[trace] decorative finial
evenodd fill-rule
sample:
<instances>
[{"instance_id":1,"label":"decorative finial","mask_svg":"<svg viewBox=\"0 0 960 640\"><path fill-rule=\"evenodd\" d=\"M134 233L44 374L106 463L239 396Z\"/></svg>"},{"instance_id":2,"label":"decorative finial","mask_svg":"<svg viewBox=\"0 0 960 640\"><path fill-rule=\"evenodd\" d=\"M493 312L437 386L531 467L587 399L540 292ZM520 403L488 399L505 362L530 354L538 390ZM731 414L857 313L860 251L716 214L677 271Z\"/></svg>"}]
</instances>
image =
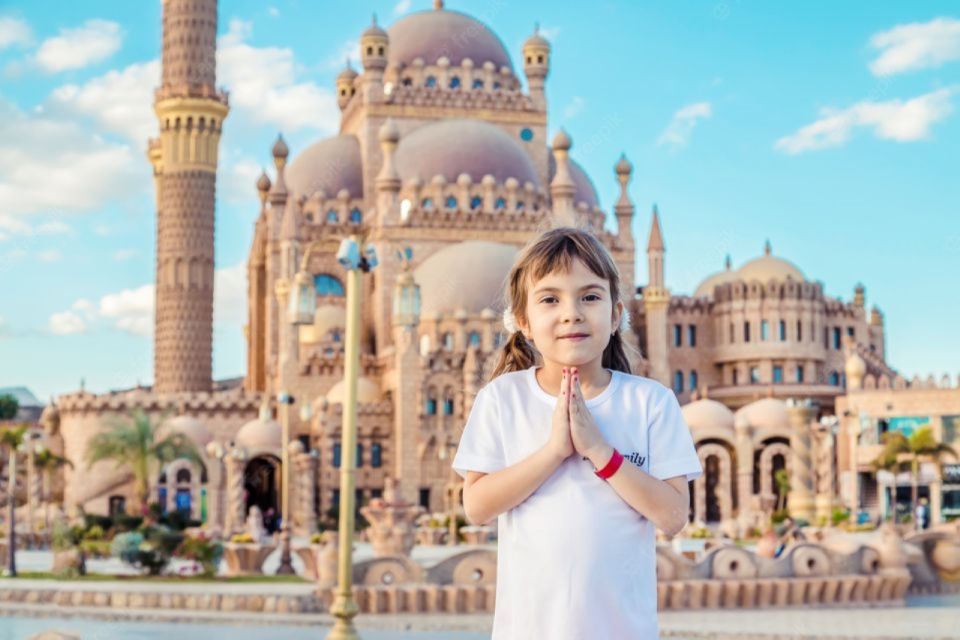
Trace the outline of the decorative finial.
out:
<instances>
[{"instance_id":1,"label":"decorative finial","mask_svg":"<svg viewBox=\"0 0 960 640\"><path fill-rule=\"evenodd\" d=\"M279 134L272 150L273 155L275 158L279 158L286 159L289 153L289 150L281 134Z\"/></svg>"},{"instance_id":2,"label":"decorative finial","mask_svg":"<svg viewBox=\"0 0 960 640\"><path fill-rule=\"evenodd\" d=\"M726 256L725 261L725 269L729 272L732 268L732 261L729 252Z\"/></svg>"},{"instance_id":3,"label":"decorative finial","mask_svg":"<svg viewBox=\"0 0 960 640\"><path fill-rule=\"evenodd\" d=\"M771 244L768 238L765 242L764 253L767 256L771 255L772 251Z\"/></svg>"},{"instance_id":4,"label":"decorative finial","mask_svg":"<svg viewBox=\"0 0 960 640\"><path fill-rule=\"evenodd\" d=\"M539 35L539 29L540 31L539 22L535 22L534 33L534 35Z\"/></svg>"},{"instance_id":5,"label":"decorative finial","mask_svg":"<svg viewBox=\"0 0 960 640\"><path fill-rule=\"evenodd\" d=\"M434 0L433 6L435 11L436 10L443 10L444 8L444 4L443 0Z\"/></svg>"},{"instance_id":6,"label":"decorative finial","mask_svg":"<svg viewBox=\"0 0 960 640\"><path fill-rule=\"evenodd\" d=\"M375 27L378 26L377 23L377 14L374 12L372 16L371 26Z\"/></svg>"}]
</instances>

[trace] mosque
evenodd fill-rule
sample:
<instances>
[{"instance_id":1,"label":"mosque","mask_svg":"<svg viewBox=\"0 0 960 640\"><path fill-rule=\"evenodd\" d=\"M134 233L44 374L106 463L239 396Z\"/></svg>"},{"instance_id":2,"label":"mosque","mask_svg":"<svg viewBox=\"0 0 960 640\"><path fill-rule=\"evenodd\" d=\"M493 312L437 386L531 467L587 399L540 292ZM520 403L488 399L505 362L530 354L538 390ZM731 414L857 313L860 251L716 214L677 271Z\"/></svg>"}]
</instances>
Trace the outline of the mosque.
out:
<instances>
[{"instance_id":1,"label":"mosque","mask_svg":"<svg viewBox=\"0 0 960 640\"><path fill-rule=\"evenodd\" d=\"M637 213L628 188L633 168L627 158L611 159L613 176L592 179L574 159L572 138L561 130L548 142L547 80L551 70L551 44L536 31L525 41L516 60L487 24L437 2L384 28L374 22L360 34L360 69L344 68L335 81L341 116L339 134L291 151L281 136L271 147L276 170L258 179L259 206L248 263L247 371L243 380L213 381L211 371L214 203L218 142L229 111L228 94L216 87L217 0L163 0L162 84L155 93L159 135L147 145L157 193L157 239L154 385L97 395L83 391L60 396L41 417L51 441L72 461L83 461L89 434L137 406L194 441L204 457L202 466L181 459L155 472L155 499L229 532L241 529L250 505L277 508L283 446L291 451L293 523L297 532L314 532L318 517L337 505L341 456L356 456L358 501L381 496L387 477L398 479L400 496L438 512L460 497L450 461L473 398L486 381L505 336L501 321L505 277L521 246L552 225L574 225L591 230L609 248L623 276L633 330L625 339L637 350L633 371L657 379L677 392L706 471L691 490L692 518L709 523L750 523L773 508L779 494L774 472L786 468L792 476L791 504L821 516L842 502L844 452L833 411L850 383L900 379L885 361L883 317L859 285L848 302L825 295L823 286L767 246L758 257L707 276L690 296L670 292L660 215L654 208L645 247L649 282L634 283L637 244L630 227ZM380 265L363 278L358 450L344 453L340 444L344 385L345 278L334 256L341 237L361 233L380 255ZM63 469L65 507L100 514L128 509L133 499L131 476L107 463ZM312 322L302 323L287 313L294 284L305 271L313 279L319 302ZM276 395L282 391L296 399L289 412L291 441L284 444ZM600 208L597 185L615 196L611 213Z\"/></svg>"}]
</instances>

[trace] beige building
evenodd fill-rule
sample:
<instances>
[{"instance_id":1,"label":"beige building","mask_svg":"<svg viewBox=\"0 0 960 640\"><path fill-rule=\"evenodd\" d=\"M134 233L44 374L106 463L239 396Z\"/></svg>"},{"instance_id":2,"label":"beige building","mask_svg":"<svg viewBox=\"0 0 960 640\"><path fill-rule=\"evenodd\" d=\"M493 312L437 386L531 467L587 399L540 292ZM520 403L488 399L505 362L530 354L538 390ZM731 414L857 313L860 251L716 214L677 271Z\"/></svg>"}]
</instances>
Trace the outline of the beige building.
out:
<instances>
[{"instance_id":1,"label":"beige building","mask_svg":"<svg viewBox=\"0 0 960 640\"><path fill-rule=\"evenodd\" d=\"M156 471L156 499L232 531L241 528L248 506L277 507L282 439L273 400L281 392L292 394L293 523L300 531L312 531L318 516L336 505L341 456L357 456L357 493L361 501L381 494L387 476L398 478L402 496L438 511L458 489L449 462L473 398L491 369L504 335L500 320L505 277L520 247L548 227L565 224L589 228L606 244L621 270L635 332L627 337L642 354L634 369L676 389L707 471L691 493L696 519L747 527L769 512L778 497L773 474L782 467L791 472L791 510L804 517L824 515L837 500L833 431L828 418L845 386L846 339L873 377L896 375L885 363L883 320L877 308L868 313L862 286L848 302L826 296L821 285L767 248L761 256L706 278L692 296L672 294L667 286L664 238L655 209L646 247L650 282L639 288L633 281L636 252L630 226L636 212L628 191L633 166L622 156L604 183L615 201L611 212L601 210L595 184L571 155L572 140L561 130L548 145L546 83L551 63L551 45L536 32L523 44L517 66L499 38L486 24L442 5L405 16L385 30L374 23L360 35L362 69L344 69L335 82L342 115L339 134L291 152L281 137L272 147L276 171L257 180L260 203L248 265L247 373L243 381L211 381L213 209L219 135L228 111L228 95L215 87L216 0L163 0L163 78L155 106L161 135L148 145L157 191L157 293L154 387L97 395L82 392L61 396L44 417L48 433L72 461L83 461L87 439L108 420L139 405L158 417L169 411L166 428L184 432L202 448L205 464L197 469L182 461ZM377 250L381 265L364 277L358 451L341 452L345 314L344 275L334 256L341 237L361 232ZM131 482L108 464L66 468L66 505L97 513L126 508ZM312 324L294 325L287 311L292 282L301 269L312 276L319 302Z\"/></svg>"}]
</instances>

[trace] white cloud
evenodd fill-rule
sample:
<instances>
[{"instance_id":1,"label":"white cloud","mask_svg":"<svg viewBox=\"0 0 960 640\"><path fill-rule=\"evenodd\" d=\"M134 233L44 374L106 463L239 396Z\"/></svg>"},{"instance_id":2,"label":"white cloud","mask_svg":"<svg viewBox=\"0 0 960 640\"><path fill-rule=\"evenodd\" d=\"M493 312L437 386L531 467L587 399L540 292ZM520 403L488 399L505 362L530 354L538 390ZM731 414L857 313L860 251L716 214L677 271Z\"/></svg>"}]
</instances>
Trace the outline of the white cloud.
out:
<instances>
[{"instance_id":1,"label":"white cloud","mask_svg":"<svg viewBox=\"0 0 960 640\"><path fill-rule=\"evenodd\" d=\"M7 228L15 218L23 215L96 209L109 201L116 201L150 188L149 166L139 153L134 154L129 146L109 143L79 123L50 117L42 112L27 114L0 98L0 173L0 227ZM22 220L11 224L23 226Z\"/></svg>"},{"instance_id":2,"label":"white cloud","mask_svg":"<svg viewBox=\"0 0 960 640\"><path fill-rule=\"evenodd\" d=\"M152 107L154 89L160 84L160 60L153 60L148 62L132 64L121 70L112 70L81 85L69 84L59 87L51 93L50 106L54 113L81 114L90 117L101 125L105 130L121 134L139 147L144 145L148 137L156 135L157 123Z\"/></svg>"},{"instance_id":3,"label":"white cloud","mask_svg":"<svg viewBox=\"0 0 960 640\"><path fill-rule=\"evenodd\" d=\"M53 249L37 252L37 257L40 261L50 263L57 262L61 260L62 256L59 250Z\"/></svg>"},{"instance_id":4,"label":"white cloud","mask_svg":"<svg viewBox=\"0 0 960 640\"><path fill-rule=\"evenodd\" d=\"M37 226L34 230L37 234L44 235L52 235L69 233L71 230L70 226L60 221L51 221L49 222L43 223Z\"/></svg>"},{"instance_id":5,"label":"white cloud","mask_svg":"<svg viewBox=\"0 0 960 640\"><path fill-rule=\"evenodd\" d=\"M228 202L249 202L256 199L257 190L255 184L264 168L251 158L242 158L230 164L221 163L218 179L218 192L222 193Z\"/></svg>"},{"instance_id":6,"label":"white cloud","mask_svg":"<svg viewBox=\"0 0 960 640\"><path fill-rule=\"evenodd\" d=\"M0 16L0 50L13 46L21 46L30 44L32 37L31 29L25 21L15 18L7 16Z\"/></svg>"},{"instance_id":7,"label":"white cloud","mask_svg":"<svg viewBox=\"0 0 960 640\"><path fill-rule=\"evenodd\" d=\"M227 267L216 270L214 284L214 324L224 326L237 328L242 326L247 320L247 269L245 261L231 267Z\"/></svg>"},{"instance_id":8,"label":"white cloud","mask_svg":"<svg viewBox=\"0 0 960 640\"><path fill-rule=\"evenodd\" d=\"M871 48L880 50L879 57L870 64L870 69L875 75L882 76L891 75L926 68L936 68L947 62L960 59L960 19L941 17L925 23L914 23L898 25L889 30L875 34L870 41Z\"/></svg>"},{"instance_id":9,"label":"white cloud","mask_svg":"<svg viewBox=\"0 0 960 640\"><path fill-rule=\"evenodd\" d=\"M275 6L269 6L267 10L269 15L272 17L277 17L281 14L280 13L279 9Z\"/></svg>"},{"instance_id":10,"label":"white cloud","mask_svg":"<svg viewBox=\"0 0 960 640\"><path fill-rule=\"evenodd\" d=\"M574 117L582 110L585 105L585 99L581 96L575 96L564 108L563 113L564 119L569 119Z\"/></svg>"},{"instance_id":11,"label":"white cloud","mask_svg":"<svg viewBox=\"0 0 960 640\"><path fill-rule=\"evenodd\" d=\"M823 109L818 120L801 128L793 134L780 138L774 147L791 155L843 145L849 140L855 128L871 128L876 138L905 142L910 142L929 138L932 125L947 117L953 111L950 98L955 89L945 88L922 95L907 101L893 100L883 102L871 101L862 101L842 110L832 109Z\"/></svg>"},{"instance_id":12,"label":"white cloud","mask_svg":"<svg viewBox=\"0 0 960 640\"><path fill-rule=\"evenodd\" d=\"M669 146L678 149L687 145L694 130L699 120L711 118L712 114L711 104L706 101L685 106L677 111L670 122L660 136L657 144Z\"/></svg>"},{"instance_id":13,"label":"white cloud","mask_svg":"<svg viewBox=\"0 0 960 640\"><path fill-rule=\"evenodd\" d=\"M114 257L115 261L122 262L131 259L136 256L138 252L133 249L119 249L114 253Z\"/></svg>"},{"instance_id":14,"label":"white cloud","mask_svg":"<svg viewBox=\"0 0 960 640\"><path fill-rule=\"evenodd\" d=\"M288 48L267 47L257 48L246 43L252 28L250 23L235 19L230 22L228 33L220 38L217 57L219 81L229 88L232 107L243 109L253 121L274 124L286 132L307 128L327 132L334 132L339 125L340 113L333 92L312 82L297 82L296 65L293 51Z\"/></svg>"},{"instance_id":15,"label":"white cloud","mask_svg":"<svg viewBox=\"0 0 960 640\"><path fill-rule=\"evenodd\" d=\"M412 5L412 0L400 0L394 7L393 12L395 15L399 15L404 14L409 11Z\"/></svg>"},{"instance_id":16,"label":"white cloud","mask_svg":"<svg viewBox=\"0 0 960 640\"><path fill-rule=\"evenodd\" d=\"M58 335L68 335L82 333L86 332L90 327L89 323L94 317L94 307L90 302L84 299L79 299L74 304L70 310L54 313L50 317L48 321L48 327L51 333Z\"/></svg>"},{"instance_id":17,"label":"white cloud","mask_svg":"<svg viewBox=\"0 0 960 640\"><path fill-rule=\"evenodd\" d=\"M60 30L60 35L48 39L41 43L35 57L36 64L42 69L48 72L56 72L73 69L78 69L106 59L119 50L122 40L120 25L114 22L97 19L85 21L80 27Z\"/></svg>"},{"instance_id":18,"label":"white cloud","mask_svg":"<svg viewBox=\"0 0 960 640\"><path fill-rule=\"evenodd\" d=\"M153 284L148 284L135 289L128 289L101 297L99 305L99 312L100 316L113 322L116 328L138 335L147 336L151 335L153 330L153 317L155 289Z\"/></svg>"}]
</instances>

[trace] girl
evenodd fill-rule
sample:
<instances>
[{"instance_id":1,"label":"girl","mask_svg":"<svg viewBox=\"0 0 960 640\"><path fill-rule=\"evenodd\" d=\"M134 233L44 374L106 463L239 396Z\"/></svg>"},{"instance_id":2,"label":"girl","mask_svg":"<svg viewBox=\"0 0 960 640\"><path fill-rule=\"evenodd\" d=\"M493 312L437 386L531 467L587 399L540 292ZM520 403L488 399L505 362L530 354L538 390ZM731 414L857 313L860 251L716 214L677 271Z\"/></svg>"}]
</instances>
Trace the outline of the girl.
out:
<instances>
[{"instance_id":1,"label":"girl","mask_svg":"<svg viewBox=\"0 0 960 640\"><path fill-rule=\"evenodd\" d=\"M688 482L703 471L673 393L655 381L632 375L620 333L626 325L618 269L604 246L590 233L571 228L558 228L545 233L522 252L509 274L508 308L504 315L510 335L489 383L476 396L452 466L464 479L464 506L468 521L483 525L498 516L498 570L493 640L657 639L655 526L674 536L688 522Z\"/></svg>"}]
</instances>

